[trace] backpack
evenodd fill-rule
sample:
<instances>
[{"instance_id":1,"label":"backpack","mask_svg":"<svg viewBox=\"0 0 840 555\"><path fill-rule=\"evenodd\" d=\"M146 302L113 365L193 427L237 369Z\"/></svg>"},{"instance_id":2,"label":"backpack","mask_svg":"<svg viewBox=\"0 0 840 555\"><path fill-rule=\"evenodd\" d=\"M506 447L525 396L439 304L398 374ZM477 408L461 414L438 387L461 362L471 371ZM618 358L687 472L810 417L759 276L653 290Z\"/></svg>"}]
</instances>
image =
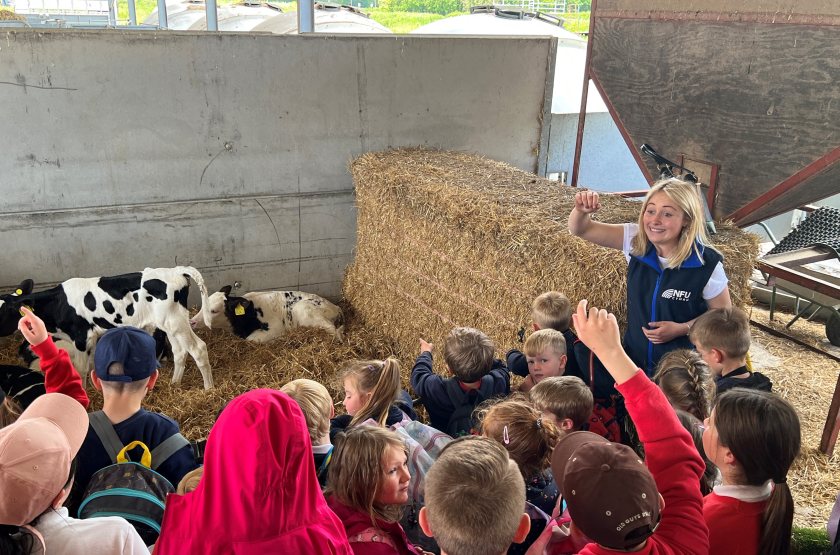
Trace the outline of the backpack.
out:
<instances>
[{"instance_id":1,"label":"backpack","mask_svg":"<svg viewBox=\"0 0 840 555\"><path fill-rule=\"evenodd\" d=\"M424 500L424 480L426 475L444 447L453 440L451 436L418 421L413 421L407 415L399 422L389 427L401 436L405 441L408 452L408 467L411 478L409 489L410 501L422 504Z\"/></svg>"},{"instance_id":2,"label":"backpack","mask_svg":"<svg viewBox=\"0 0 840 555\"><path fill-rule=\"evenodd\" d=\"M455 378L444 382L445 389L450 401L455 408L448 421L444 432L454 438L466 435L470 435L476 423L473 417L473 411L478 404L493 396L493 377L484 375L474 397L471 393L462 390L459 383Z\"/></svg>"},{"instance_id":3,"label":"backpack","mask_svg":"<svg viewBox=\"0 0 840 555\"><path fill-rule=\"evenodd\" d=\"M452 437L432 427L417 421L412 420L405 414L403 419L389 427L404 439L408 452L408 467L411 478L409 484L409 502L404 508L400 523L407 538L414 545L432 553L439 553L440 549L435 539L426 536L419 525L419 511L424 505L424 491L425 477L445 446L453 441Z\"/></svg>"},{"instance_id":4,"label":"backpack","mask_svg":"<svg viewBox=\"0 0 840 555\"><path fill-rule=\"evenodd\" d=\"M147 545L151 545L156 541L160 531L167 495L175 492L175 488L166 478L154 471L177 451L191 444L179 433L173 434L151 451L143 442L134 441L124 446L104 412L99 411L89 414L90 424L114 464L99 470L93 474L84 493L77 515L82 519L106 516L119 516L129 521ZM127 452L137 447L143 450L140 463L129 460Z\"/></svg>"}]
</instances>

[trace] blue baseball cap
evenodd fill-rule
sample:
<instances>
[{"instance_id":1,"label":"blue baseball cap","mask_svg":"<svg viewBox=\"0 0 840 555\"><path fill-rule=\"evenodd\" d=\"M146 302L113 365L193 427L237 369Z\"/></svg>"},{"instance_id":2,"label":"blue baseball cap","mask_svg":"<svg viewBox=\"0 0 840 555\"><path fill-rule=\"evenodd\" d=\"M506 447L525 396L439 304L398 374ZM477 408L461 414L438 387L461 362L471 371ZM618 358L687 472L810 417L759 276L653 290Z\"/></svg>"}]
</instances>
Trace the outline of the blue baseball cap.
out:
<instances>
[{"instance_id":1,"label":"blue baseball cap","mask_svg":"<svg viewBox=\"0 0 840 555\"><path fill-rule=\"evenodd\" d=\"M143 330L129 326L121 326L109 330L101 336L96 346L94 356L94 365L97 376L103 381L126 382L139 381L150 377L159 366L156 356L156 346L154 338ZM115 363L123 364L123 375L109 375L108 371L110 366Z\"/></svg>"}]
</instances>

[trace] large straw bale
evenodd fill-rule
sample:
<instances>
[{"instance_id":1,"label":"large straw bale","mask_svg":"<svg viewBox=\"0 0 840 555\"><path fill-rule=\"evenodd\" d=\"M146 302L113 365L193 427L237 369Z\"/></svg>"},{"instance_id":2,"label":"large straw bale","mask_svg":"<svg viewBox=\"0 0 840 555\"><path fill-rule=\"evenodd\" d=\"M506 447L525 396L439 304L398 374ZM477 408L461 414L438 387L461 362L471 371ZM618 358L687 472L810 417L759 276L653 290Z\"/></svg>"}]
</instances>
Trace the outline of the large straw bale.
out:
<instances>
[{"instance_id":1,"label":"large straw bale","mask_svg":"<svg viewBox=\"0 0 840 555\"><path fill-rule=\"evenodd\" d=\"M600 247L569 234L566 224L576 190L501 163L470 154L423 149L402 149L365 154L350 164L356 187L358 211L357 254L344 279L344 295L367 323L397 341L403 363L410 363L417 354L419 337L440 342L453 326L479 327L495 341L499 352L519 345L518 331L530 325L530 304L534 297L547 290L561 290L575 302L586 297L596 306L609 308L624 323L626 315L626 264L620 252ZM723 222L713 242L723 254L734 303L741 305L749 303L749 277L758 249L757 238ZM605 195L596 218L611 224L637 220L640 203L615 195Z\"/></svg>"}]
</instances>

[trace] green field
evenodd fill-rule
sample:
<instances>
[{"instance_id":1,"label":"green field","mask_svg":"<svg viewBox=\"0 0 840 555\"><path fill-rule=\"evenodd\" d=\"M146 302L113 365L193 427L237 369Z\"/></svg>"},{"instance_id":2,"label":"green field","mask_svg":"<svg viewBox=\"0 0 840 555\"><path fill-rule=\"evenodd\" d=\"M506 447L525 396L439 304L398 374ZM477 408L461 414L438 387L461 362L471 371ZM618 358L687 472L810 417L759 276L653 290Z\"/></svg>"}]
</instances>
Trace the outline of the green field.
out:
<instances>
[{"instance_id":1,"label":"green field","mask_svg":"<svg viewBox=\"0 0 840 555\"><path fill-rule=\"evenodd\" d=\"M427 13L404 12L388 11L381 8L370 8L362 11L368 14L370 18L397 34L405 34L425 25L443 18L462 14L456 13L445 16L437 14Z\"/></svg>"}]
</instances>

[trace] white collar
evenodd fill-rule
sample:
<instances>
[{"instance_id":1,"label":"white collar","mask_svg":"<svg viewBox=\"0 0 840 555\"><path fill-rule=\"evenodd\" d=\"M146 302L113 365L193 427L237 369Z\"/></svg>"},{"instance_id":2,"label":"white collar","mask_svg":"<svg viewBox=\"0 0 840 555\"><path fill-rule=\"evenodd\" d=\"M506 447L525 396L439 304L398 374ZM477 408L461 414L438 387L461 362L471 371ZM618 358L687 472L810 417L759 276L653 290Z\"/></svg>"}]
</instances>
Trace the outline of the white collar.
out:
<instances>
[{"instance_id":1,"label":"white collar","mask_svg":"<svg viewBox=\"0 0 840 555\"><path fill-rule=\"evenodd\" d=\"M328 454L333 447L333 445L328 443L329 444L315 445L312 446L313 454Z\"/></svg>"},{"instance_id":2,"label":"white collar","mask_svg":"<svg viewBox=\"0 0 840 555\"><path fill-rule=\"evenodd\" d=\"M714 487L714 493L720 496L734 498L744 502L753 502L762 501L768 499L772 493L773 489L773 485L772 480L769 480L760 486L742 485L719 485Z\"/></svg>"}]
</instances>

